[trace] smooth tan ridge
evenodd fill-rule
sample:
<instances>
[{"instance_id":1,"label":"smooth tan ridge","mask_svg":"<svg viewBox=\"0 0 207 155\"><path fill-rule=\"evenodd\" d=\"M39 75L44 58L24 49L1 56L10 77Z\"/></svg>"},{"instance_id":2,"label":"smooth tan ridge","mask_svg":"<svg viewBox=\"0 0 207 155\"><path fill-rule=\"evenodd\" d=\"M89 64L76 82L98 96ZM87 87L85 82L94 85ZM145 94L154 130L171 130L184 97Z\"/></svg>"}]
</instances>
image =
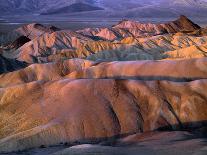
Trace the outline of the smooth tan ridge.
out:
<instances>
[{"instance_id":1,"label":"smooth tan ridge","mask_svg":"<svg viewBox=\"0 0 207 155\"><path fill-rule=\"evenodd\" d=\"M67 77L72 78L115 78L126 79L131 78L143 80L163 80L182 81L186 81L198 79L203 79L207 78L207 68L206 70L207 62L207 58L202 58L200 59L191 59L173 60L151 61L126 61L106 62L100 63L100 64L83 70L74 72L68 75Z\"/></svg>"}]
</instances>

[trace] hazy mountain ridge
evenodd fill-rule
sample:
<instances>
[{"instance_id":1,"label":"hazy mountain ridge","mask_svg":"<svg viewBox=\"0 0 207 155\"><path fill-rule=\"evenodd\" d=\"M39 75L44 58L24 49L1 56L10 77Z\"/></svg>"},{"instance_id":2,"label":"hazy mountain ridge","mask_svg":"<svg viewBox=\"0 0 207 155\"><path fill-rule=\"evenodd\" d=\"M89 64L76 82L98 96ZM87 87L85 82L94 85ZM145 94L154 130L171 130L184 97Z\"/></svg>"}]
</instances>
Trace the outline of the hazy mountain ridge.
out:
<instances>
[{"instance_id":1,"label":"hazy mountain ridge","mask_svg":"<svg viewBox=\"0 0 207 155\"><path fill-rule=\"evenodd\" d=\"M7 12L8 13L20 13L24 12L31 13L41 13L41 12L52 8L56 8L56 9L67 6L71 5L71 4L83 2L84 3L90 3L94 1L92 0L56 0L43 0L45 1L39 0L3 0L1 1L0 2L0 8ZM29 11L31 12L26 12Z\"/></svg>"},{"instance_id":2,"label":"hazy mountain ridge","mask_svg":"<svg viewBox=\"0 0 207 155\"><path fill-rule=\"evenodd\" d=\"M103 8L94 6L88 4L82 3L76 3L72 4L69 6L64 7L57 9L46 10L46 11L40 14L45 15L58 14L65 13L70 13L79 12L92 11L99 10L103 10Z\"/></svg>"},{"instance_id":3,"label":"hazy mountain ridge","mask_svg":"<svg viewBox=\"0 0 207 155\"><path fill-rule=\"evenodd\" d=\"M162 16L166 14L169 16L180 14L185 14L190 16L194 13L198 17L203 15L207 13L207 1L201 0L162 0L144 0L146 1L140 0L112 0L114 1L108 0L69 0L71 1L63 0L44 0L46 1L38 0L1 0L0 5L1 13L6 14L20 14L26 12L31 14L35 13L39 14L47 12L53 12L63 9L63 10L57 12L66 13L79 12L80 9L77 8L77 11L71 10L70 5L78 3L83 4L87 4L96 7L104 8L104 13L103 11L96 16L104 15L102 16L127 16L131 17L136 16L155 16L153 15ZM69 11L64 9L68 7ZM82 13L81 16L85 16ZM92 14L90 15L94 16L96 15ZM80 10L83 11L85 10Z\"/></svg>"}]
</instances>

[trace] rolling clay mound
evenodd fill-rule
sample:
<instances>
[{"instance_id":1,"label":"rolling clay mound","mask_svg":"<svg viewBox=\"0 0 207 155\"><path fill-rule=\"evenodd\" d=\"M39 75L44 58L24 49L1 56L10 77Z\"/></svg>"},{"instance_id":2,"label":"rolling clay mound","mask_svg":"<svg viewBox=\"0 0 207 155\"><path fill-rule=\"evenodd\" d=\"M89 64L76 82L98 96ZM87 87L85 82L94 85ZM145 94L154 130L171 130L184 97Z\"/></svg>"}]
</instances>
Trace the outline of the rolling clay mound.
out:
<instances>
[{"instance_id":1,"label":"rolling clay mound","mask_svg":"<svg viewBox=\"0 0 207 155\"><path fill-rule=\"evenodd\" d=\"M207 57L207 44L202 44L204 45L198 46L194 45L184 48L172 51L170 51L165 53L168 58L173 59L180 59L195 58L200 58Z\"/></svg>"},{"instance_id":2,"label":"rolling clay mound","mask_svg":"<svg viewBox=\"0 0 207 155\"><path fill-rule=\"evenodd\" d=\"M82 45L83 47L84 42L89 41L92 39L82 36L82 35L72 31L68 30L66 31L59 31L52 33L46 33L41 36L34 39L23 46L13 53L15 53L15 56L12 52L10 55L12 55L18 58L18 60L23 61L25 61L29 63L35 63L35 61L38 61L38 57L42 57L42 58L57 54L57 52L60 52L65 49L69 50L73 50L78 48ZM5 55L8 55L6 52ZM82 55L82 53L79 54Z\"/></svg>"},{"instance_id":3,"label":"rolling clay mound","mask_svg":"<svg viewBox=\"0 0 207 155\"><path fill-rule=\"evenodd\" d=\"M205 125L207 118L206 111L207 107L206 102L206 98L207 80L201 80L195 81L188 83L179 83L163 81L151 81L121 80L93 80L74 80L64 79L60 80L48 82L36 82L0 89L0 127L0 152L14 151L42 146L54 145L63 142L69 142L89 143L101 141L111 137L149 131L168 126L173 129L190 128L199 127Z\"/></svg>"},{"instance_id":4,"label":"rolling clay mound","mask_svg":"<svg viewBox=\"0 0 207 155\"><path fill-rule=\"evenodd\" d=\"M14 72L9 73L0 75L0 88L2 87L6 87L15 85L27 83L37 81L47 81L59 79L75 71L80 71L84 69L93 65L94 63L95 62L85 60L77 59L70 59L72 60L68 60L50 63L44 64L34 64L24 69L19 70Z\"/></svg>"},{"instance_id":5,"label":"rolling clay mound","mask_svg":"<svg viewBox=\"0 0 207 155\"><path fill-rule=\"evenodd\" d=\"M55 80L63 78L70 78L74 79L85 78L89 79L98 78L106 78L127 79L152 80L161 80L178 81L176 82L185 81L189 81L203 79L207 78L207 57L202 59L173 60L153 61L139 61L107 62L96 62L80 59L74 59L56 62L44 64L34 64L24 69L9 73L0 75L0 87L5 87L37 81L41 80L46 81Z\"/></svg>"}]
</instances>

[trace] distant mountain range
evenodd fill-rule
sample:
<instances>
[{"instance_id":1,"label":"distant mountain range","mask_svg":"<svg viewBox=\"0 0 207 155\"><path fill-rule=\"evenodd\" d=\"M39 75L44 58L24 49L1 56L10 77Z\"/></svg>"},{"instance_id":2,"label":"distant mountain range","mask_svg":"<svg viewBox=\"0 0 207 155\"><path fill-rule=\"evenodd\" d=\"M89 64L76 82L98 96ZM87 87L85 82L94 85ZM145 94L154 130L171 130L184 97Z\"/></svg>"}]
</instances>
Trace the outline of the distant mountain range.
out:
<instances>
[{"instance_id":1,"label":"distant mountain range","mask_svg":"<svg viewBox=\"0 0 207 155\"><path fill-rule=\"evenodd\" d=\"M56 9L52 9L45 11L47 12L40 13L43 15L54 14L67 13L82 12L91 11L100 10L104 10L104 9L100 7L94 6L84 3L73 3L75 4L71 4L71 5Z\"/></svg>"},{"instance_id":2,"label":"distant mountain range","mask_svg":"<svg viewBox=\"0 0 207 155\"><path fill-rule=\"evenodd\" d=\"M0 13L4 15L10 14L22 14L26 13L31 14L59 14L61 13L74 14L84 16L84 15L89 16L96 16L119 17L145 17L152 16L156 17L175 16L179 14L184 14L189 16L204 17L207 12L207 0L112 0L54 0L0 0ZM86 11L88 13L82 13Z\"/></svg>"}]
</instances>

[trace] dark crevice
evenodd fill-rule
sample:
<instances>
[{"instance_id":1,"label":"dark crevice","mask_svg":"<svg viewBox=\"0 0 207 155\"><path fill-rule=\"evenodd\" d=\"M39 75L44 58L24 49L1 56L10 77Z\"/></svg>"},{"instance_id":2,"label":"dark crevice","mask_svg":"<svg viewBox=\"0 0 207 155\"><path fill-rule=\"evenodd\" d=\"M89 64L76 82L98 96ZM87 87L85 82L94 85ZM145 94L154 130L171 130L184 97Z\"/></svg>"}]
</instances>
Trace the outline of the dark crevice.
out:
<instances>
[{"instance_id":1,"label":"dark crevice","mask_svg":"<svg viewBox=\"0 0 207 155\"><path fill-rule=\"evenodd\" d=\"M142 115L141 112L139 105L137 102L137 100L135 96L126 88L123 82L124 81L116 81L116 83L118 91L122 91L127 97L128 95L128 98L132 99L132 106L135 106L136 112L138 116L137 122L140 132L144 132L143 123L144 125L144 120Z\"/></svg>"},{"instance_id":2,"label":"dark crevice","mask_svg":"<svg viewBox=\"0 0 207 155\"><path fill-rule=\"evenodd\" d=\"M176 113L173 108L171 104L170 104L165 98L164 103L166 103L168 108L176 119L181 130L182 128L183 130L183 125L181 121Z\"/></svg>"},{"instance_id":3,"label":"dark crevice","mask_svg":"<svg viewBox=\"0 0 207 155\"><path fill-rule=\"evenodd\" d=\"M165 104L171 113L172 113L176 120L178 124L180 129L184 128L183 127L183 125L179 117L176 113L173 107L172 108L172 104L168 101L166 96L165 93L164 94L162 87L161 89L161 84L159 80L157 83L157 86L159 90L161 99L163 100L163 104Z\"/></svg>"}]
</instances>

